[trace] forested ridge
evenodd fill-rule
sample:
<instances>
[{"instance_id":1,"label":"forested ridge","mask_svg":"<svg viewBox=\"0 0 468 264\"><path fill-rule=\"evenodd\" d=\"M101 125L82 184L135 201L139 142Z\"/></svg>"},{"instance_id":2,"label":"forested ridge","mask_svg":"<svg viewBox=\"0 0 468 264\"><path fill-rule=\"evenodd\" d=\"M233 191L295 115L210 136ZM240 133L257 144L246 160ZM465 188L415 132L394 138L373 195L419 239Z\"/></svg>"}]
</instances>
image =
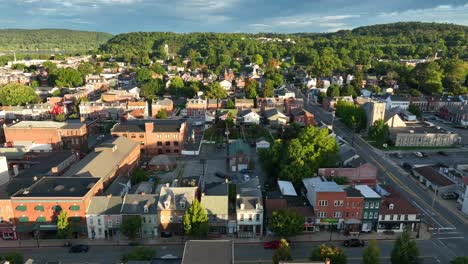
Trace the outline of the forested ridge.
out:
<instances>
[{"instance_id":1,"label":"forested ridge","mask_svg":"<svg viewBox=\"0 0 468 264\"><path fill-rule=\"evenodd\" d=\"M58 29L5 29L0 31L0 50L35 50L50 49L71 50L80 50L95 49L112 37L112 34L100 32L78 31L74 30Z\"/></svg>"}]
</instances>

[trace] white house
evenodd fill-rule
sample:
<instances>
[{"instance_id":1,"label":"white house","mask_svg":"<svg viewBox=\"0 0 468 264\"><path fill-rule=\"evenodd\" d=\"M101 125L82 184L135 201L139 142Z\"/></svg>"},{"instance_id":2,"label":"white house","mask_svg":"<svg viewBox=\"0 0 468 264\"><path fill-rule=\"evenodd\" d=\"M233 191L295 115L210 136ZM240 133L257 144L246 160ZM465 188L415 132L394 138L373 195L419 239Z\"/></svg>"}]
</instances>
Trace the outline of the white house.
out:
<instances>
[{"instance_id":1,"label":"white house","mask_svg":"<svg viewBox=\"0 0 468 264\"><path fill-rule=\"evenodd\" d=\"M232 82L228 81L229 80L224 80L220 82L221 87L225 90L231 90L232 86Z\"/></svg>"},{"instance_id":2,"label":"white house","mask_svg":"<svg viewBox=\"0 0 468 264\"><path fill-rule=\"evenodd\" d=\"M388 110L394 108L399 108L405 110L409 108L410 102L409 98L403 96L387 95L386 98L384 96L386 103L386 109Z\"/></svg>"},{"instance_id":3,"label":"white house","mask_svg":"<svg viewBox=\"0 0 468 264\"><path fill-rule=\"evenodd\" d=\"M256 112L251 109L247 109L249 110L242 111L239 113L239 117L240 117L244 124L255 124L259 125L260 123L260 115Z\"/></svg>"},{"instance_id":4,"label":"white house","mask_svg":"<svg viewBox=\"0 0 468 264\"><path fill-rule=\"evenodd\" d=\"M120 226L122 222L121 210L123 201L123 198L119 196L94 196L91 201L86 213L87 231L89 239L110 239L114 237L118 237Z\"/></svg>"},{"instance_id":5,"label":"white house","mask_svg":"<svg viewBox=\"0 0 468 264\"><path fill-rule=\"evenodd\" d=\"M270 148L270 143L267 141L262 137L258 139L257 138L256 145L256 150L258 151L260 149L266 149Z\"/></svg>"},{"instance_id":6,"label":"white house","mask_svg":"<svg viewBox=\"0 0 468 264\"><path fill-rule=\"evenodd\" d=\"M411 231L417 231L420 226L421 222L420 213L409 201L404 198L398 193L392 190L387 190L386 195L383 200L380 208L378 225L377 226L377 232L379 233L387 231L402 232L407 229ZM383 192L379 194L384 195Z\"/></svg>"},{"instance_id":7,"label":"white house","mask_svg":"<svg viewBox=\"0 0 468 264\"><path fill-rule=\"evenodd\" d=\"M237 227L238 237L242 238L245 237L249 238L254 237L261 237L263 234L263 216L264 210L261 191L258 187L258 178L255 178L250 180L250 181L239 186L239 188L237 192L236 203Z\"/></svg>"}]
</instances>

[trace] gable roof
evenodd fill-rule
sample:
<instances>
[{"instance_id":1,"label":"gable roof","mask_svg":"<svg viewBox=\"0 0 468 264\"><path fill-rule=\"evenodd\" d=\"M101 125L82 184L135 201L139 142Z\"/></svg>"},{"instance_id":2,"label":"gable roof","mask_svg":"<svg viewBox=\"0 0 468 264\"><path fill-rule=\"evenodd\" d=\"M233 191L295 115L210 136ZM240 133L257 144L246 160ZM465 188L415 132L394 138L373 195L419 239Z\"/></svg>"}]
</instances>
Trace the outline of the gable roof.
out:
<instances>
[{"instance_id":1,"label":"gable roof","mask_svg":"<svg viewBox=\"0 0 468 264\"><path fill-rule=\"evenodd\" d=\"M229 143L229 156L234 156L238 154L245 154L245 155L249 154L250 150L249 146L240 139L237 139L233 142Z\"/></svg>"},{"instance_id":2,"label":"gable roof","mask_svg":"<svg viewBox=\"0 0 468 264\"><path fill-rule=\"evenodd\" d=\"M158 210L185 210L192 203L195 198L197 187L166 187L161 187L160 194L158 204ZM166 208L164 203L167 201L169 202L169 208ZM185 202L184 207L181 207L181 202ZM187 207L187 203L189 204Z\"/></svg>"},{"instance_id":3,"label":"gable roof","mask_svg":"<svg viewBox=\"0 0 468 264\"><path fill-rule=\"evenodd\" d=\"M124 202L122 208L122 214L157 214L157 204L159 199L159 194L127 194L124 198ZM145 213L145 206L147 210Z\"/></svg>"},{"instance_id":4,"label":"gable roof","mask_svg":"<svg viewBox=\"0 0 468 264\"><path fill-rule=\"evenodd\" d=\"M418 173L425 178L430 181L430 182L439 186L448 186L456 184L444 176L432 166L421 166L423 167L418 167L413 170Z\"/></svg>"},{"instance_id":5,"label":"gable roof","mask_svg":"<svg viewBox=\"0 0 468 264\"><path fill-rule=\"evenodd\" d=\"M277 115L279 115L283 117L286 117L286 115L285 115L277 109L275 108L271 108L273 109L266 110L264 114L267 119L268 117L268 119Z\"/></svg>"}]
</instances>

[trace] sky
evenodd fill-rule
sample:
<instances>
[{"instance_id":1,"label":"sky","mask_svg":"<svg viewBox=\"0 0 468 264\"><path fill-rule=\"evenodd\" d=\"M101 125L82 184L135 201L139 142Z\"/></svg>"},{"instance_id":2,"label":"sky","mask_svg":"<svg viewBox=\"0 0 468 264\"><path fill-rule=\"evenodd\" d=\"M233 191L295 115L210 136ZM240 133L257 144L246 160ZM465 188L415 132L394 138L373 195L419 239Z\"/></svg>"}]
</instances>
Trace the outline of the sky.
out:
<instances>
[{"instance_id":1,"label":"sky","mask_svg":"<svg viewBox=\"0 0 468 264\"><path fill-rule=\"evenodd\" d=\"M468 25L468 0L298 0L0 0L0 28L60 28L107 32L115 34L126 32L141 31L202 32L273 32L289 33L298 32L332 32L342 29L350 29L367 25L406 21L441 22Z\"/></svg>"}]
</instances>

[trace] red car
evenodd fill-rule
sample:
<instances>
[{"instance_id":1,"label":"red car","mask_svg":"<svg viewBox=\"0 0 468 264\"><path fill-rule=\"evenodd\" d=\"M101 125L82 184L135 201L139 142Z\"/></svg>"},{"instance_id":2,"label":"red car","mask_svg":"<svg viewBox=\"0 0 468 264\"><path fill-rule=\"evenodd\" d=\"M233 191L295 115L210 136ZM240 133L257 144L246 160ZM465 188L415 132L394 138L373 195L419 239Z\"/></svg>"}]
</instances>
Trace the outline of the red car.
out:
<instances>
[{"instance_id":1,"label":"red car","mask_svg":"<svg viewBox=\"0 0 468 264\"><path fill-rule=\"evenodd\" d=\"M279 247L280 243L280 241L276 240L275 241L271 241L267 242L264 243L264 248L267 249L277 249Z\"/></svg>"}]
</instances>

